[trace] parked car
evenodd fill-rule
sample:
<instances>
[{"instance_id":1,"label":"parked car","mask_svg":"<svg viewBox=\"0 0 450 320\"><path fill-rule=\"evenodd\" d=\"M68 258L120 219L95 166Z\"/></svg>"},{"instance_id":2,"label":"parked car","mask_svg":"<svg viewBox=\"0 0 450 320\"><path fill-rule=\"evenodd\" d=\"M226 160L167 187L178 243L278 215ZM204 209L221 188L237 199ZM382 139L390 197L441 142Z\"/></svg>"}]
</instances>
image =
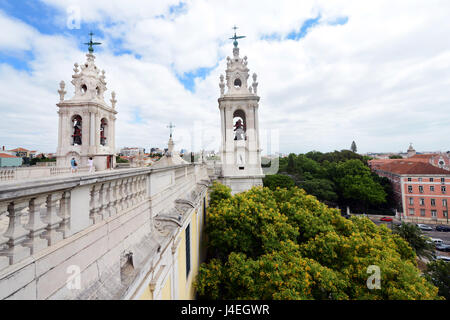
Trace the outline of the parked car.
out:
<instances>
[{"instance_id":1,"label":"parked car","mask_svg":"<svg viewBox=\"0 0 450 320\"><path fill-rule=\"evenodd\" d=\"M433 228L427 225L423 224L417 224L417 227L423 231L432 231L433 229Z\"/></svg>"},{"instance_id":2,"label":"parked car","mask_svg":"<svg viewBox=\"0 0 450 320\"><path fill-rule=\"evenodd\" d=\"M441 260L445 262L450 262L450 257L446 256L436 256L435 260Z\"/></svg>"},{"instance_id":3,"label":"parked car","mask_svg":"<svg viewBox=\"0 0 450 320\"><path fill-rule=\"evenodd\" d=\"M449 252L450 252L450 245L445 244L441 243L442 244L436 244L435 248L440 251Z\"/></svg>"},{"instance_id":4,"label":"parked car","mask_svg":"<svg viewBox=\"0 0 450 320\"><path fill-rule=\"evenodd\" d=\"M431 241L435 244L442 244L444 243L442 239L436 238L430 238Z\"/></svg>"},{"instance_id":5,"label":"parked car","mask_svg":"<svg viewBox=\"0 0 450 320\"><path fill-rule=\"evenodd\" d=\"M450 232L450 226L441 225L437 225L439 226L436 226L436 231L449 232Z\"/></svg>"},{"instance_id":6,"label":"parked car","mask_svg":"<svg viewBox=\"0 0 450 320\"><path fill-rule=\"evenodd\" d=\"M347 214L346 214L342 216L345 217L343 218L350 219L351 216Z\"/></svg>"},{"instance_id":7,"label":"parked car","mask_svg":"<svg viewBox=\"0 0 450 320\"><path fill-rule=\"evenodd\" d=\"M379 220L381 221L385 221L389 222L393 221L393 219L389 217L384 217Z\"/></svg>"}]
</instances>

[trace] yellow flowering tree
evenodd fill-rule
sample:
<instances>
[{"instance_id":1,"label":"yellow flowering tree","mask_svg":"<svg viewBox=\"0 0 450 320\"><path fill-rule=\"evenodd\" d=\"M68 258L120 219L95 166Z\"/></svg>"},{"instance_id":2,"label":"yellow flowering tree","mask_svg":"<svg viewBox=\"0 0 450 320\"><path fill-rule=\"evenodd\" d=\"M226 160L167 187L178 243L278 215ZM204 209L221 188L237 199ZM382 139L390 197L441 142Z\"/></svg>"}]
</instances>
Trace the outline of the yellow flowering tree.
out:
<instances>
[{"instance_id":1,"label":"yellow flowering tree","mask_svg":"<svg viewBox=\"0 0 450 320\"><path fill-rule=\"evenodd\" d=\"M208 262L201 265L196 284L200 298L219 299L437 299L437 288L421 276L416 264L416 255L406 241L383 226L379 227L366 218L344 219L336 209L329 208L314 197L297 188L272 190L259 187L234 196L228 195L226 187L215 184L212 189L211 198L221 198L210 207L207 218L207 232L209 240L210 258ZM367 283L369 266L376 266L380 271L380 289L369 289Z\"/></svg>"}]
</instances>

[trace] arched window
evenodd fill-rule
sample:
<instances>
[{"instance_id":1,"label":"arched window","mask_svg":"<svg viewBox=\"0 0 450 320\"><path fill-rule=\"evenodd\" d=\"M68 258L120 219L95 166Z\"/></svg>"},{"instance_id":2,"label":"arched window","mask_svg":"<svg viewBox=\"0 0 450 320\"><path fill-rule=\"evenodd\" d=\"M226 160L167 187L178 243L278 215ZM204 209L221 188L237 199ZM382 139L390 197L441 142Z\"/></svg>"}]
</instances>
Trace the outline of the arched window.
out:
<instances>
[{"instance_id":1,"label":"arched window","mask_svg":"<svg viewBox=\"0 0 450 320\"><path fill-rule=\"evenodd\" d=\"M233 122L235 135L234 140L246 140L246 121L245 112L242 110L236 110L233 114Z\"/></svg>"},{"instance_id":2,"label":"arched window","mask_svg":"<svg viewBox=\"0 0 450 320\"><path fill-rule=\"evenodd\" d=\"M102 118L101 120L100 129L100 143L103 147L104 146L107 144L107 122L106 118Z\"/></svg>"},{"instance_id":3,"label":"arched window","mask_svg":"<svg viewBox=\"0 0 450 320\"><path fill-rule=\"evenodd\" d=\"M74 115L72 118L72 127L73 131L72 138L72 145L82 145L82 117L79 115Z\"/></svg>"}]
</instances>

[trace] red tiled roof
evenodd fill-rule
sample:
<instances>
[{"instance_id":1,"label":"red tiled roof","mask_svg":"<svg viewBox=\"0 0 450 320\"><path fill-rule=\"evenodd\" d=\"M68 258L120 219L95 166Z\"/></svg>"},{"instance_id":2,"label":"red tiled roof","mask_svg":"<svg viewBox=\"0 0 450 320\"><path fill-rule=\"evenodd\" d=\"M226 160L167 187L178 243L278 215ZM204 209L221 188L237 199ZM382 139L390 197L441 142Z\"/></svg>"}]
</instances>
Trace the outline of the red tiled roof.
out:
<instances>
[{"instance_id":1,"label":"red tiled roof","mask_svg":"<svg viewBox=\"0 0 450 320\"><path fill-rule=\"evenodd\" d=\"M8 151L13 151L17 152L24 151L30 151L28 150L20 147L15 149L14 149Z\"/></svg>"},{"instance_id":2,"label":"red tiled roof","mask_svg":"<svg viewBox=\"0 0 450 320\"><path fill-rule=\"evenodd\" d=\"M450 171L436 167L428 163L421 162L417 161L404 160L398 159L402 161L395 161L383 164L376 169L380 170L400 174L423 174L450 175Z\"/></svg>"},{"instance_id":3,"label":"red tiled roof","mask_svg":"<svg viewBox=\"0 0 450 320\"><path fill-rule=\"evenodd\" d=\"M0 153L0 158L18 158L18 157L8 154L4 153Z\"/></svg>"}]
</instances>

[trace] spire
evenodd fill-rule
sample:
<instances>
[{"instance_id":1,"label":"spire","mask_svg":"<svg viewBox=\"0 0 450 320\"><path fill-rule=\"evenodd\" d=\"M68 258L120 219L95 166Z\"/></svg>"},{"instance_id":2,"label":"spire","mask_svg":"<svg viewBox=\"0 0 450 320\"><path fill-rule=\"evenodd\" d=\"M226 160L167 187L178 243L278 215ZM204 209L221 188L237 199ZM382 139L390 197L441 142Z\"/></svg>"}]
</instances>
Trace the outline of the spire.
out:
<instances>
[{"instance_id":1,"label":"spire","mask_svg":"<svg viewBox=\"0 0 450 320\"><path fill-rule=\"evenodd\" d=\"M231 40L235 40L233 42L234 48L238 48L238 44L237 40L240 39L247 37L245 36L237 36L236 34L236 30L239 28L235 26L233 27L234 31L234 36L232 38L228 38Z\"/></svg>"},{"instance_id":2,"label":"spire","mask_svg":"<svg viewBox=\"0 0 450 320\"><path fill-rule=\"evenodd\" d=\"M170 129L170 138L172 138L173 130L174 127L175 129L175 125L171 124L173 123L171 121L170 124L166 127Z\"/></svg>"},{"instance_id":3,"label":"spire","mask_svg":"<svg viewBox=\"0 0 450 320\"><path fill-rule=\"evenodd\" d=\"M91 55L94 51L94 50L93 46L96 45L101 45L101 43L99 42L93 42L92 37L95 34L92 31L89 33L90 37L90 41L88 43L84 43L84 44L89 46L88 49L88 50Z\"/></svg>"}]
</instances>

